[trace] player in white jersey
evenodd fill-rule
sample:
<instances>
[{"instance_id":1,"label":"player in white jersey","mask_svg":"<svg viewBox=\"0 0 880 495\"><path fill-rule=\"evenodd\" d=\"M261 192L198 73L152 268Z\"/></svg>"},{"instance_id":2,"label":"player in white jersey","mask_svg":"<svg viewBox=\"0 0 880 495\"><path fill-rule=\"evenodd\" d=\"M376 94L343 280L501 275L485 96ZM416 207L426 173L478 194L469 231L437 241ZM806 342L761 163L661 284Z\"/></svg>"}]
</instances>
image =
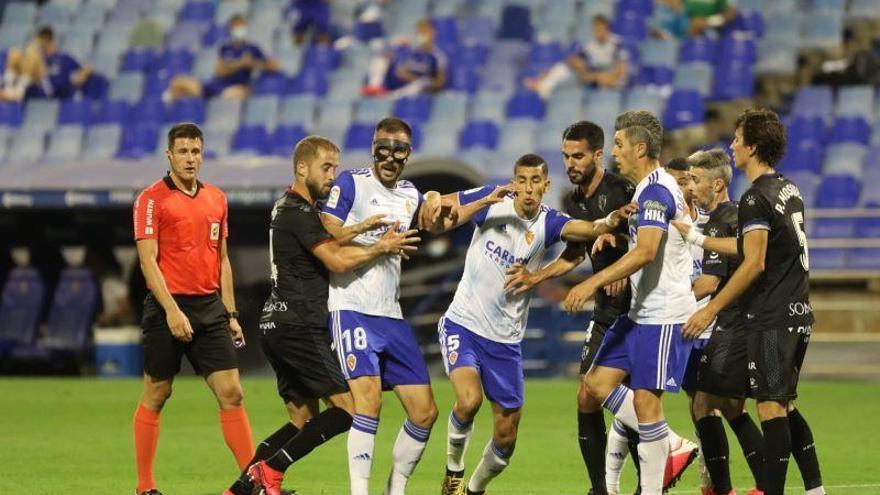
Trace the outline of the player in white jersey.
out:
<instances>
[{"instance_id":1,"label":"player in white jersey","mask_svg":"<svg viewBox=\"0 0 880 495\"><path fill-rule=\"evenodd\" d=\"M378 258L351 272L331 274L328 307L333 346L355 402L355 414L347 441L352 495L367 495L383 390L394 390L408 415L393 448L394 465L385 493L395 495L404 493L409 478L421 457L437 414L426 364L411 329L403 319L399 303L400 256ZM372 147L374 158L373 167L342 172L338 177L322 209L325 226L334 237L361 245L376 243L388 228L407 229L413 224L434 231L441 231L453 211L439 209L442 201L438 193L430 192L423 196L410 182L399 179L411 151L411 129L403 120L387 117L377 124ZM356 227L369 219L380 217L387 223L382 227L368 231Z\"/></svg>"},{"instance_id":2,"label":"player in white jersey","mask_svg":"<svg viewBox=\"0 0 880 495\"><path fill-rule=\"evenodd\" d=\"M580 311L602 286L624 277L630 277L633 295L629 315L619 317L608 331L586 379L589 394L613 412L617 419L640 432L639 454L641 469L641 487L643 495L660 495L663 490L667 459L673 439L664 417L661 398L664 391L677 392L681 385L687 360L692 346L681 336L681 326L696 309L690 278L693 270L693 260L689 249L681 235L667 229L671 219L691 223L683 195L674 178L659 167L660 135L638 125L619 128L615 133L613 153L622 174L637 184L634 199L639 209L638 215L629 218L630 251L611 266L599 272L571 290L564 304L569 311ZM633 392L620 384L628 375Z\"/></svg>"},{"instance_id":3,"label":"player in white jersey","mask_svg":"<svg viewBox=\"0 0 880 495\"><path fill-rule=\"evenodd\" d=\"M521 342L527 321L530 293L513 294L505 288L507 276L520 265L533 272L539 268L546 250L560 240L584 242L610 230L622 220L623 214L617 211L597 222L575 220L540 203L550 184L546 161L536 154L525 154L514 165L514 194L470 217L459 215L458 223L471 219L476 226L467 254L465 269L452 303L438 325L439 335L444 364L453 386L456 401L449 418L447 445L447 472L440 492L445 495L482 494L488 483L507 466L514 449L524 396ZM465 487L463 458L472 430L473 420L481 406L484 394L492 404L494 419L494 432L483 453L482 459ZM493 194L493 187L487 186L455 194L454 201L463 206L478 203Z\"/></svg>"}]
</instances>

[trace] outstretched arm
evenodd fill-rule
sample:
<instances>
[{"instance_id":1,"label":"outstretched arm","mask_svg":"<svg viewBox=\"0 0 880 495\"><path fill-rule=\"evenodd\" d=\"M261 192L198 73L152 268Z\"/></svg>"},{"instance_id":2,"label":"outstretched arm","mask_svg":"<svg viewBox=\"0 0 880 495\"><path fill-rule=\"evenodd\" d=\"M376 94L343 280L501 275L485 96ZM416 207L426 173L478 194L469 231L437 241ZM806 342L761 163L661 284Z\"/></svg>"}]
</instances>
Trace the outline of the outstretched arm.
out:
<instances>
[{"instance_id":1,"label":"outstretched arm","mask_svg":"<svg viewBox=\"0 0 880 495\"><path fill-rule=\"evenodd\" d=\"M676 221L672 221L673 226L678 230L688 243L700 246L709 251L714 251L722 255L733 256L738 256L737 238L733 237L710 237L699 233L689 224Z\"/></svg>"},{"instance_id":2,"label":"outstretched arm","mask_svg":"<svg viewBox=\"0 0 880 495\"><path fill-rule=\"evenodd\" d=\"M557 259L532 273L523 264L516 264L506 271L508 277L505 283L505 290L511 291L515 296L527 292L537 285L546 280L563 276L570 272L584 261L586 254L586 247L579 243L569 243Z\"/></svg>"}]
</instances>

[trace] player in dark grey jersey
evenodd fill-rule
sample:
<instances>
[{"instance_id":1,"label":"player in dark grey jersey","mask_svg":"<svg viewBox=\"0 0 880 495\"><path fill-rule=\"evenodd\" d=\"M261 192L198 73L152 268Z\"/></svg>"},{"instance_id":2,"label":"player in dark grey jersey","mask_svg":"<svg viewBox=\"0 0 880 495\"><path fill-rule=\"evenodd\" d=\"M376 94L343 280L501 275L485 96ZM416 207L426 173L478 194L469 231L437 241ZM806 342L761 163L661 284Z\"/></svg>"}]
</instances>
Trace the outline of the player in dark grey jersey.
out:
<instances>
[{"instance_id":1,"label":"player in dark grey jersey","mask_svg":"<svg viewBox=\"0 0 880 495\"><path fill-rule=\"evenodd\" d=\"M789 456L794 452L809 495L824 494L811 430L799 411L792 406L797 394L797 383L814 321L809 299L809 262L807 240L804 230L804 204L798 187L773 168L784 155L786 143L785 129L778 116L770 110L747 110L737 119L735 138L731 146L736 166L744 170L752 185L743 195L739 204L738 226L742 236L738 238L709 238L677 225L690 240L709 250L728 255L742 254L742 263L725 286L706 307L696 312L684 327L684 333L701 331L726 307L738 299L745 314L749 383L752 395L756 398L765 440L764 494L783 495Z\"/></svg>"}]
</instances>

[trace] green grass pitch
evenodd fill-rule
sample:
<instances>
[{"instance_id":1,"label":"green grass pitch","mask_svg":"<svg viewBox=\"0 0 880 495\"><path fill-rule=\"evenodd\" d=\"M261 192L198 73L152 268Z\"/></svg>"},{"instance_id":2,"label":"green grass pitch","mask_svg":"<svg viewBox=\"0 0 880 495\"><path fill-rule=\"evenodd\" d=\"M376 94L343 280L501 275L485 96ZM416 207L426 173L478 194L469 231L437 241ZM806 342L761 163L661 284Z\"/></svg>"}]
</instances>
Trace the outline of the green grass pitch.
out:
<instances>
[{"instance_id":1,"label":"green grass pitch","mask_svg":"<svg viewBox=\"0 0 880 495\"><path fill-rule=\"evenodd\" d=\"M1 379L0 390L0 494L132 494L136 482L131 423L141 384L135 380L45 379ZM587 488L586 478L576 441L575 380L529 380L526 389L526 404L516 452L508 469L490 485L489 494L583 494ZM877 383L837 382L809 382L801 384L801 408L813 427L828 493L880 494L879 448L880 435L873 423L880 411ZM197 378L181 378L176 381L174 392L163 414L155 473L160 488L167 495L219 495L237 475L232 457L222 440L216 406L207 387ZM303 494L347 494L348 481L344 434L321 447L289 470L286 485ZM449 383L438 379L434 382L440 417L424 456L411 481L409 494L437 494L445 466L445 428L452 401ZM270 377L244 376L246 402L256 441L279 427L286 415ZM402 421L402 411L394 396L386 393L373 468L372 492L379 494L390 469L390 450ZM684 395L671 395L664 400L670 425L682 435L693 438ZM490 409L484 404L467 457L468 470L473 469L491 432ZM752 485L735 437L730 438L734 486L742 493ZM698 493L698 470L693 466L672 493ZM788 477L790 493L803 493L800 477L793 459ZM632 465L629 460L623 486L628 494L633 486Z\"/></svg>"}]
</instances>

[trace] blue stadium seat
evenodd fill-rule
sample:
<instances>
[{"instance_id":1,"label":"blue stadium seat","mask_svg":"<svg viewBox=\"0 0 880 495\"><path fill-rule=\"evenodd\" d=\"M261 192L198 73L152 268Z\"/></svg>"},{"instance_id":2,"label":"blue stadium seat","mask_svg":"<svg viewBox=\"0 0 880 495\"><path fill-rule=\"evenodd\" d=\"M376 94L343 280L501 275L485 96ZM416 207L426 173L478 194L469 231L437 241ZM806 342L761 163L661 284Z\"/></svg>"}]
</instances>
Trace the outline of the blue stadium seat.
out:
<instances>
[{"instance_id":1,"label":"blue stadium seat","mask_svg":"<svg viewBox=\"0 0 880 495\"><path fill-rule=\"evenodd\" d=\"M856 221L852 218L816 218L813 223L813 227L810 231L810 238L852 238L855 232L855 227Z\"/></svg>"},{"instance_id":2,"label":"blue stadium seat","mask_svg":"<svg viewBox=\"0 0 880 495\"><path fill-rule=\"evenodd\" d=\"M857 179L848 175L829 175L824 177L817 193L817 197L816 206L822 208L850 208L858 205L861 186Z\"/></svg>"},{"instance_id":3,"label":"blue stadium seat","mask_svg":"<svg viewBox=\"0 0 880 495\"><path fill-rule=\"evenodd\" d=\"M312 95L305 94L289 96L283 100L281 108L281 113L279 121L280 124L297 124L307 129L314 124L317 105L317 99Z\"/></svg>"},{"instance_id":4,"label":"blue stadium seat","mask_svg":"<svg viewBox=\"0 0 880 495\"><path fill-rule=\"evenodd\" d=\"M242 101L222 98L215 98L208 102L206 110L206 127L231 133L238 128L241 117Z\"/></svg>"},{"instance_id":5,"label":"blue stadium seat","mask_svg":"<svg viewBox=\"0 0 880 495\"><path fill-rule=\"evenodd\" d=\"M858 218L855 222L855 237L874 238L880 238L880 218L872 217L874 218ZM863 206L876 208L876 207L880 206L880 202L875 201L870 204L866 204ZM867 187L866 192L872 189Z\"/></svg>"},{"instance_id":6,"label":"blue stadium seat","mask_svg":"<svg viewBox=\"0 0 880 495\"><path fill-rule=\"evenodd\" d=\"M762 12L756 9L739 9L736 17L730 27L733 30L743 31L752 33L756 37L760 38L764 35L766 26Z\"/></svg>"},{"instance_id":7,"label":"blue stadium seat","mask_svg":"<svg viewBox=\"0 0 880 495\"><path fill-rule=\"evenodd\" d=\"M825 116L832 114L833 100L833 93L829 87L821 86L810 86L800 88L796 93L792 108L792 115L799 116L801 115L808 116L812 115Z\"/></svg>"},{"instance_id":8,"label":"blue stadium seat","mask_svg":"<svg viewBox=\"0 0 880 495\"><path fill-rule=\"evenodd\" d=\"M714 77L713 92L713 99L718 100L731 100L749 98L753 98L755 87L755 83L751 65L750 63L733 62L717 66Z\"/></svg>"},{"instance_id":9,"label":"blue stadium seat","mask_svg":"<svg viewBox=\"0 0 880 495\"><path fill-rule=\"evenodd\" d=\"M820 173L822 166L822 158L823 148L822 144L811 141L803 141L799 143L795 142L789 143L781 164L782 170L805 171L813 173Z\"/></svg>"},{"instance_id":10,"label":"blue stadium seat","mask_svg":"<svg viewBox=\"0 0 880 495\"><path fill-rule=\"evenodd\" d=\"M493 121L480 120L468 122L460 133L460 148L465 149L476 148L481 147L486 149L493 150L497 147L499 134L497 125Z\"/></svg>"},{"instance_id":11,"label":"blue stadium seat","mask_svg":"<svg viewBox=\"0 0 880 495\"><path fill-rule=\"evenodd\" d=\"M853 269L872 270L876 270L880 269L880 249L874 248L853 248L848 250L847 257L847 268Z\"/></svg>"},{"instance_id":12,"label":"blue stadium seat","mask_svg":"<svg viewBox=\"0 0 880 495\"><path fill-rule=\"evenodd\" d=\"M303 67L321 68L328 70L337 68L341 59L340 53L331 46L326 44L311 44L305 51L303 55Z\"/></svg>"},{"instance_id":13,"label":"blue stadium seat","mask_svg":"<svg viewBox=\"0 0 880 495\"><path fill-rule=\"evenodd\" d=\"M414 122L423 123L429 120L431 116L432 100L430 96L426 95L418 95L416 96L400 98L396 102L392 113L396 116L409 122Z\"/></svg>"},{"instance_id":14,"label":"blue stadium seat","mask_svg":"<svg viewBox=\"0 0 880 495\"><path fill-rule=\"evenodd\" d=\"M184 22L208 22L213 20L215 11L215 3L211 1L192 1L185 4L179 15L179 21Z\"/></svg>"},{"instance_id":15,"label":"blue stadium seat","mask_svg":"<svg viewBox=\"0 0 880 495\"><path fill-rule=\"evenodd\" d=\"M252 125L250 126L244 125L235 133L232 144L232 150L236 152L252 154L267 154L270 152L268 134L265 127L258 125Z\"/></svg>"},{"instance_id":16,"label":"blue stadium seat","mask_svg":"<svg viewBox=\"0 0 880 495\"><path fill-rule=\"evenodd\" d=\"M289 82L283 73L263 73L254 83L252 89L252 93L256 95L284 95L288 88Z\"/></svg>"},{"instance_id":17,"label":"blue stadium seat","mask_svg":"<svg viewBox=\"0 0 880 495\"><path fill-rule=\"evenodd\" d=\"M140 124L127 127L123 130L122 141L117 154L118 158L129 159L139 159L146 156L152 155L156 149L157 140L159 129L157 124Z\"/></svg>"},{"instance_id":18,"label":"blue stadium seat","mask_svg":"<svg viewBox=\"0 0 880 495\"><path fill-rule=\"evenodd\" d=\"M95 103L92 107L89 122L91 124L103 124L114 123L121 124L127 121L129 117L131 106L129 103L123 100L106 100Z\"/></svg>"},{"instance_id":19,"label":"blue stadium seat","mask_svg":"<svg viewBox=\"0 0 880 495\"><path fill-rule=\"evenodd\" d=\"M52 131L49 136L48 146L42 160L48 162L71 161L77 158L80 154L82 149L84 130L81 125L65 125L57 128Z\"/></svg>"},{"instance_id":20,"label":"blue stadium seat","mask_svg":"<svg viewBox=\"0 0 880 495\"><path fill-rule=\"evenodd\" d=\"M449 89L464 92L471 94L476 93L480 83L480 77L476 68L462 65L451 64L448 70L448 80L447 85Z\"/></svg>"},{"instance_id":21,"label":"blue stadium seat","mask_svg":"<svg viewBox=\"0 0 880 495\"><path fill-rule=\"evenodd\" d=\"M169 112L170 122L193 122L201 125L205 120L206 113L204 100L199 98L182 98L173 103Z\"/></svg>"},{"instance_id":22,"label":"blue stadium seat","mask_svg":"<svg viewBox=\"0 0 880 495\"><path fill-rule=\"evenodd\" d=\"M641 41L647 37L647 26L646 17L641 11L633 9L626 9L628 10L618 11L612 22L612 31L623 38L628 40Z\"/></svg>"},{"instance_id":23,"label":"blue stadium seat","mask_svg":"<svg viewBox=\"0 0 880 495\"><path fill-rule=\"evenodd\" d=\"M566 51L560 43L556 42L548 43L533 43L529 52L527 60L527 67L538 72L548 69L557 62L563 59L566 55Z\"/></svg>"},{"instance_id":24,"label":"blue stadium seat","mask_svg":"<svg viewBox=\"0 0 880 495\"><path fill-rule=\"evenodd\" d=\"M357 21L353 30L353 35L362 42L368 42L374 39L382 37L384 32L382 23L378 21L367 22Z\"/></svg>"},{"instance_id":25,"label":"blue stadium seat","mask_svg":"<svg viewBox=\"0 0 880 495\"><path fill-rule=\"evenodd\" d=\"M21 124L23 117L23 109L21 104L5 102L0 102L0 126L17 127Z\"/></svg>"},{"instance_id":26,"label":"blue stadium seat","mask_svg":"<svg viewBox=\"0 0 880 495\"><path fill-rule=\"evenodd\" d=\"M829 175L851 175L860 179L863 174L863 162L867 153L867 147L856 143L831 144L827 149L823 169L823 173Z\"/></svg>"},{"instance_id":27,"label":"blue stadium seat","mask_svg":"<svg viewBox=\"0 0 880 495\"><path fill-rule=\"evenodd\" d=\"M109 80L105 75L98 73L92 73L90 77L87 79L82 88L82 96L87 99L92 100L104 100L108 95L110 84Z\"/></svg>"},{"instance_id":28,"label":"blue stadium seat","mask_svg":"<svg viewBox=\"0 0 880 495\"><path fill-rule=\"evenodd\" d=\"M6 157L6 162L17 164L23 163L30 164L38 161L44 152L45 142L45 131L38 129L25 130L23 129L18 132L16 137L12 139Z\"/></svg>"},{"instance_id":29,"label":"blue stadium seat","mask_svg":"<svg viewBox=\"0 0 880 495\"><path fill-rule=\"evenodd\" d=\"M124 53L121 66L121 71L126 72L149 72L155 68L158 57L157 53L152 48L132 48Z\"/></svg>"},{"instance_id":30,"label":"blue stadium seat","mask_svg":"<svg viewBox=\"0 0 880 495\"><path fill-rule=\"evenodd\" d=\"M160 98L164 92L168 89L172 79L172 74L166 71L150 71L146 74L142 91L142 99L151 99Z\"/></svg>"},{"instance_id":31,"label":"blue stadium seat","mask_svg":"<svg viewBox=\"0 0 880 495\"><path fill-rule=\"evenodd\" d=\"M544 110L543 102L536 92L530 91L520 91L512 96L508 101L506 105L507 118L525 118L539 120L543 118Z\"/></svg>"},{"instance_id":32,"label":"blue stadium seat","mask_svg":"<svg viewBox=\"0 0 880 495\"><path fill-rule=\"evenodd\" d=\"M346 134L344 145L345 150L353 150L357 149L368 150L371 148L373 135L375 126L370 124L362 123L354 123L349 128Z\"/></svg>"},{"instance_id":33,"label":"blue stadium seat","mask_svg":"<svg viewBox=\"0 0 880 495\"><path fill-rule=\"evenodd\" d=\"M628 91L621 110L627 111L634 110L645 110L650 112L655 115L662 115L665 109L665 99L662 91L654 88L634 87ZM711 76L711 68L709 73Z\"/></svg>"},{"instance_id":34,"label":"blue stadium seat","mask_svg":"<svg viewBox=\"0 0 880 495\"><path fill-rule=\"evenodd\" d=\"M111 84L109 96L110 100L124 100L129 103L133 103L139 100L142 94L144 83L144 75L139 72L125 72L116 77Z\"/></svg>"},{"instance_id":35,"label":"blue stadium seat","mask_svg":"<svg viewBox=\"0 0 880 495\"><path fill-rule=\"evenodd\" d=\"M168 120L168 110L160 97L156 96L144 98L132 106L132 112L129 121L134 124L140 124L151 125L157 127Z\"/></svg>"},{"instance_id":36,"label":"blue stadium seat","mask_svg":"<svg viewBox=\"0 0 880 495\"><path fill-rule=\"evenodd\" d=\"M834 121L831 127L829 142L834 143L852 142L861 143L867 145L870 141L871 130L869 123L860 117L837 117Z\"/></svg>"},{"instance_id":37,"label":"blue stadium seat","mask_svg":"<svg viewBox=\"0 0 880 495\"><path fill-rule=\"evenodd\" d=\"M98 306L100 295L98 284L90 270L82 268L70 268L61 272L49 312L44 333L37 342L39 347L53 351L74 352L81 352L85 350L88 344L95 315Z\"/></svg>"},{"instance_id":38,"label":"blue stadium seat","mask_svg":"<svg viewBox=\"0 0 880 495\"><path fill-rule=\"evenodd\" d=\"M277 127L271 138L271 151L273 155L285 157L292 157L295 146L300 140L306 137L308 133L301 125L291 124L282 124Z\"/></svg>"},{"instance_id":39,"label":"blue stadium seat","mask_svg":"<svg viewBox=\"0 0 880 495\"><path fill-rule=\"evenodd\" d=\"M713 39L705 37L689 38L683 41L680 48L679 63L696 62L706 62L710 63L714 62L718 42Z\"/></svg>"},{"instance_id":40,"label":"blue stadium seat","mask_svg":"<svg viewBox=\"0 0 880 495\"><path fill-rule=\"evenodd\" d=\"M326 71L319 69L314 69L304 64L302 71L291 80L291 85L288 92L294 94L309 93L317 95L326 95L328 87L327 76Z\"/></svg>"},{"instance_id":41,"label":"blue stadium seat","mask_svg":"<svg viewBox=\"0 0 880 495\"><path fill-rule=\"evenodd\" d=\"M841 87L838 92L837 102L835 111L835 115L839 117L861 117L868 121L872 120L874 116L875 100L875 87L868 85L852 86Z\"/></svg>"},{"instance_id":42,"label":"blue stadium seat","mask_svg":"<svg viewBox=\"0 0 880 495\"><path fill-rule=\"evenodd\" d=\"M60 104L58 100L37 99L33 99L26 102L24 119L21 126L28 130L36 130L47 131L55 126L57 122L60 109Z\"/></svg>"},{"instance_id":43,"label":"blue stadium seat","mask_svg":"<svg viewBox=\"0 0 880 495\"><path fill-rule=\"evenodd\" d=\"M449 125L440 120L438 120L427 126L424 133L424 138L422 146L415 151L421 155L426 156L448 156L458 148L458 138L461 125Z\"/></svg>"},{"instance_id":44,"label":"blue stadium seat","mask_svg":"<svg viewBox=\"0 0 880 495\"><path fill-rule=\"evenodd\" d=\"M178 75L176 74L190 73L194 66L195 57L192 52L186 49L175 49L168 47L157 59L157 69L160 71L166 71L171 74ZM196 45L189 45L191 50Z\"/></svg>"},{"instance_id":45,"label":"blue stadium seat","mask_svg":"<svg viewBox=\"0 0 880 495\"><path fill-rule=\"evenodd\" d=\"M479 67L486 64L489 54L489 47L485 45L475 44L470 44L466 45L459 45L455 47L455 51L450 54L450 58L454 60L456 64L460 64L473 67Z\"/></svg>"},{"instance_id":46,"label":"blue stadium seat","mask_svg":"<svg viewBox=\"0 0 880 495\"><path fill-rule=\"evenodd\" d=\"M362 98L356 102L354 117L354 121L364 123L375 123L382 119L391 115L394 102L390 99L370 98Z\"/></svg>"},{"instance_id":47,"label":"blue stadium seat","mask_svg":"<svg viewBox=\"0 0 880 495\"><path fill-rule=\"evenodd\" d=\"M663 118L663 126L667 131L671 131L695 125L700 124L704 121L704 115L705 111L703 101L698 92L694 90L677 90L672 93L667 101L667 106Z\"/></svg>"},{"instance_id":48,"label":"blue stadium seat","mask_svg":"<svg viewBox=\"0 0 880 495\"><path fill-rule=\"evenodd\" d=\"M524 154L535 151L535 142L534 135L536 126L534 122L526 120L513 120L504 123L499 132L499 136L498 151L504 154L514 155L513 160ZM507 160L511 163L514 161Z\"/></svg>"},{"instance_id":49,"label":"blue stadium seat","mask_svg":"<svg viewBox=\"0 0 880 495\"><path fill-rule=\"evenodd\" d=\"M505 118L505 107L507 98L505 95L495 91L482 90L473 98L470 118L473 120L486 120L498 123L502 122Z\"/></svg>"},{"instance_id":50,"label":"blue stadium seat","mask_svg":"<svg viewBox=\"0 0 880 495\"><path fill-rule=\"evenodd\" d=\"M92 160L108 160L114 157L117 153L120 143L122 135L122 129L120 125L115 123L92 125L87 132L81 155L81 159Z\"/></svg>"},{"instance_id":51,"label":"blue stadium seat","mask_svg":"<svg viewBox=\"0 0 880 495\"><path fill-rule=\"evenodd\" d=\"M653 14L654 6L654 2L651 0L619 0L616 6L618 11L634 10L640 13L645 17L649 17Z\"/></svg>"},{"instance_id":52,"label":"blue stadium seat","mask_svg":"<svg viewBox=\"0 0 880 495\"><path fill-rule=\"evenodd\" d=\"M752 65L757 60L757 47L755 39L749 35L741 33L735 33L724 37L720 41L720 47L716 61L716 65L735 63L737 62L748 65Z\"/></svg>"},{"instance_id":53,"label":"blue stadium seat","mask_svg":"<svg viewBox=\"0 0 880 495\"><path fill-rule=\"evenodd\" d=\"M690 89L697 90L703 98L708 98L712 93L713 68L709 63L703 62L690 62L692 63L682 64L676 68L673 83L674 87L678 89Z\"/></svg>"},{"instance_id":54,"label":"blue stadium seat","mask_svg":"<svg viewBox=\"0 0 880 495\"><path fill-rule=\"evenodd\" d=\"M246 127L261 126L269 130L273 130L277 124L278 116L278 109L280 105L280 100L278 96L274 95L256 95L251 97L246 101L242 120L242 127Z\"/></svg>"},{"instance_id":55,"label":"blue stadium seat","mask_svg":"<svg viewBox=\"0 0 880 495\"><path fill-rule=\"evenodd\" d=\"M205 137L205 141L208 145L205 151L206 158L224 157L230 154L233 132L232 130L224 129L216 129L206 126L204 129Z\"/></svg>"},{"instance_id":56,"label":"blue stadium seat","mask_svg":"<svg viewBox=\"0 0 880 495\"><path fill-rule=\"evenodd\" d=\"M807 17L803 32L801 43L801 48L824 49L833 49L841 46L843 39L843 28L844 28L842 11L837 12L821 11L812 11Z\"/></svg>"},{"instance_id":57,"label":"blue stadium seat","mask_svg":"<svg viewBox=\"0 0 880 495\"><path fill-rule=\"evenodd\" d=\"M498 31L498 39L519 39L525 41L531 41L533 32L530 16L530 9L519 5L508 5L503 8L501 15L500 24Z\"/></svg>"},{"instance_id":58,"label":"blue stadium seat","mask_svg":"<svg viewBox=\"0 0 880 495\"><path fill-rule=\"evenodd\" d=\"M0 299L0 353L5 355L15 347L32 344L35 338L44 300L45 290L44 284L36 269L28 267L18 267L12 269L7 276Z\"/></svg>"},{"instance_id":59,"label":"blue stadium seat","mask_svg":"<svg viewBox=\"0 0 880 495\"><path fill-rule=\"evenodd\" d=\"M810 248L809 253L810 270L838 270L846 267L846 250L834 248Z\"/></svg>"}]
</instances>

